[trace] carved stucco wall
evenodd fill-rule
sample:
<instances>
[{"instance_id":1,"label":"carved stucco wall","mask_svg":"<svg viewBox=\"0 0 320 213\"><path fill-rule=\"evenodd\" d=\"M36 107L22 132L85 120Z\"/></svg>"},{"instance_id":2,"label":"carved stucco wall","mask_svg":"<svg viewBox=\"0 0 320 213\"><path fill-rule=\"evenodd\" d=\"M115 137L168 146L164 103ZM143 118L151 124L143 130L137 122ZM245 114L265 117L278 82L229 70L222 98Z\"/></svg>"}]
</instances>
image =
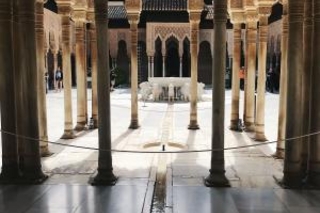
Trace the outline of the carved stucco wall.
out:
<instances>
[{"instance_id":1,"label":"carved stucco wall","mask_svg":"<svg viewBox=\"0 0 320 213\"><path fill-rule=\"evenodd\" d=\"M279 53L281 50L281 45L282 27L282 20L277 20L279 21L273 22L273 23L269 25L268 40L268 51L271 52ZM274 40L273 45L273 50L270 49L271 42L272 38Z\"/></svg>"},{"instance_id":2,"label":"carved stucco wall","mask_svg":"<svg viewBox=\"0 0 320 213\"><path fill-rule=\"evenodd\" d=\"M44 23L45 41L45 45L47 49L48 52L49 48L52 52L56 53L59 51L61 42L61 35L62 31L61 24L61 19L59 15L46 9L44 9Z\"/></svg>"}]
</instances>

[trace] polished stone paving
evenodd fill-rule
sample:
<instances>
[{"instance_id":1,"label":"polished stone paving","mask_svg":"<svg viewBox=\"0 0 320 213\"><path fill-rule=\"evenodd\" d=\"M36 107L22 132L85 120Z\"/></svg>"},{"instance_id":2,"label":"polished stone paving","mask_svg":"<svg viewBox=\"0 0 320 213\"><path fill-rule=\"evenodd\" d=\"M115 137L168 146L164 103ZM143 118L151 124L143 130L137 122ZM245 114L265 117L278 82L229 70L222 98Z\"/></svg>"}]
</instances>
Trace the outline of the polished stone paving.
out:
<instances>
[{"instance_id":1,"label":"polished stone paving","mask_svg":"<svg viewBox=\"0 0 320 213\"><path fill-rule=\"evenodd\" d=\"M232 212L245 213L249 212L266 213L278 212L305 213L320 212L320 192L311 190L290 190L280 188L274 180L274 176L281 177L282 171L282 161L270 157L275 149L275 144L255 148L234 150L225 152L226 175L230 181L232 187L224 189L218 188L208 188L204 186L203 179L209 174L210 152L182 154L137 154L113 152L114 174L119 177L116 185L112 187L88 185L88 180L96 173L98 155L96 151L85 149L77 149L65 146L60 146L49 144L50 151L55 154L42 160L44 172L50 177L43 184L30 186L16 185L0 185L0 213L97 213L103 212L118 213L162 212L171 213L216 213ZM128 126L130 122L130 91L123 89L117 89L111 96L112 149L121 150L136 150L150 151L163 149L159 144L166 144L166 150L189 150L210 149L211 139L211 90L205 90L204 100L198 103L198 115L200 130L192 131L188 129L190 103L175 103L169 106L167 103L139 102L139 121L141 128L129 131ZM77 133L78 137L72 140L63 140L59 139L63 132L63 93L55 93L50 91L47 96L48 116L48 135L50 141L92 147L98 147L97 130L89 130ZM252 135L242 132L232 132L228 128L230 118L231 90L226 90L225 147L230 147L257 143L251 139ZM152 197L158 171L159 159L165 159L166 167L166 196L164 210L150 208L154 201ZM266 136L271 141L276 139L278 95L266 93ZM73 90L73 109L74 126L76 123L76 90ZM91 108L90 89L88 93L89 101L88 107L90 115ZM169 141L180 146L170 146ZM240 107L241 113L243 104L241 100Z\"/></svg>"}]
</instances>

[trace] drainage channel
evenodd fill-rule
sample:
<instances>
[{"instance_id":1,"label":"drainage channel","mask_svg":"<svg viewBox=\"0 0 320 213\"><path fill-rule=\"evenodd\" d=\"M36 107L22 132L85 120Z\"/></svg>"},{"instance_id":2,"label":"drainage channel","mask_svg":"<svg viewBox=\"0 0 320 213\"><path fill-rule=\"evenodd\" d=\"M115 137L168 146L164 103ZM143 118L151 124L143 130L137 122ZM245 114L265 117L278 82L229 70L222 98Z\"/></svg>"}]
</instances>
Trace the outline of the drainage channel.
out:
<instances>
[{"instance_id":1,"label":"drainage channel","mask_svg":"<svg viewBox=\"0 0 320 213\"><path fill-rule=\"evenodd\" d=\"M171 208L173 207L167 205L168 201L167 200L167 188L168 188L167 184L169 184L167 178L167 163L168 159L170 156L166 154L158 154L157 170L156 175L156 180L153 198L152 205L151 213L165 213L167 208ZM169 144L169 142L172 138L173 124L173 104L168 104L167 110L162 124L161 140L159 146L160 144L162 149L164 152L166 148Z\"/></svg>"}]
</instances>

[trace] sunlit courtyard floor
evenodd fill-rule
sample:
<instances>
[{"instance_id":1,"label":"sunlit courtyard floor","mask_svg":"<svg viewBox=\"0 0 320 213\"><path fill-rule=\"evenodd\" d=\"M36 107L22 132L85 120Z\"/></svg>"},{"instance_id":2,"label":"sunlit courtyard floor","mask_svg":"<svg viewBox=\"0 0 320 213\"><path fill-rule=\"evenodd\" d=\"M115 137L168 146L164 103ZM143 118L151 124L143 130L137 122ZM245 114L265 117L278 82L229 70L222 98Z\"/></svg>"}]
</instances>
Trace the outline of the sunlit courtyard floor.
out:
<instances>
[{"instance_id":1,"label":"sunlit courtyard floor","mask_svg":"<svg viewBox=\"0 0 320 213\"><path fill-rule=\"evenodd\" d=\"M225 161L226 175L231 184L231 188L224 189L208 188L204 186L203 180L209 173L211 152L160 154L153 154L113 152L113 160L114 174L119 177L115 187L93 187L88 184L88 179L96 173L97 166L98 152L91 149L77 149L66 146L58 146L50 143L49 148L53 155L42 159L43 169L50 177L45 183L39 186L0 186L1 196L12 196L17 203L25 196L31 197L18 207L12 201L0 200L0 212L55 212L59 213L68 212L116 212L150 212L153 199L154 187L160 164L165 166L164 171L166 175L165 205L163 210L151 210L155 212L199 213L214 212L247 212L320 212L320 193L316 191L299 191L282 189L275 182L274 177L281 177L283 168L282 161L271 157L275 150L276 144L267 145L258 147L225 151ZM112 149L117 150L150 151L161 151L164 145L166 151L193 150L203 150L211 148L211 131L212 99L211 90L206 90L202 100L198 104L198 121L200 129L195 131L187 129L189 123L190 103L178 102L171 104L165 102L139 101L139 120L140 128L136 130L128 129L130 121L130 91L126 89L116 89L111 95L111 111ZM98 148L98 130L89 130L77 133L77 138L70 140L60 140L64 128L63 100L63 92L59 93L51 91L47 94L48 131L49 141L84 146L91 148ZM225 108L225 131L225 147L234 147L251 144L260 144L251 139L254 134L229 131L231 104L231 91L226 89ZM278 113L278 95L266 93L265 131L268 141L276 141ZM74 127L76 124L76 89L72 92ZM90 119L91 109L91 90L88 90L88 113ZM241 118L243 113L243 92L241 92L240 113Z\"/></svg>"}]
</instances>

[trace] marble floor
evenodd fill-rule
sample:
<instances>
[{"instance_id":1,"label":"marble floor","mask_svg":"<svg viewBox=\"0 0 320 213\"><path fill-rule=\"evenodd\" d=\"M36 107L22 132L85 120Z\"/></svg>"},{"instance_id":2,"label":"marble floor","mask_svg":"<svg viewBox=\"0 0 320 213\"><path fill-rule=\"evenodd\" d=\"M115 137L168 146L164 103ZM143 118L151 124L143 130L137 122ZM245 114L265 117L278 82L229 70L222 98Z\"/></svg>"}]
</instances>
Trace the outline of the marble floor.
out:
<instances>
[{"instance_id":1,"label":"marble floor","mask_svg":"<svg viewBox=\"0 0 320 213\"><path fill-rule=\"evenodd\" d=\"M42 159L43 170L50 177L42 185L0 185L0 213L103 213L141 213L153 212L180 213L216 213L245 213L255 212L260 213L285 212L298 213L302 212L307 213L320 212L320 191L312 190L293 190L283 189L276 184L273 177L282 177L282 161L271 157L275 150L275 144L250 148L225 151L225 159L226 175L231 184L231 188L208 188L204 186L203 179L209 174L210 152L161 154L122 153L115 150L152 151L161 151L164 145L165 151L194 150L211 149L211 90L206 90L202 101L198 103L198 117L200 130L195 131L187 130L190 104L178 102L171 104L164 102L159 103L139 101L139 122L141 126L138 130L129 130L130 116L130 91L126 89L116 89L111 95L111 113L113 158L114 173L119 178L115 186L111 187L101 186L91 186L87 181L96 173L98 155L96 151L88 149L75 149L67 145L78 145L94 148L98 148L97 130L88 130L81 132L77 132L77 138L70 140L60 140L63 130L63 92L57 93L51 91L47 94L48 132L49 140L53 142L49 144L49 148L53 155ZM225 125L225 147L231 147L252 144L258 144L251 139L252 135L242 132L232 132L228 128L230 118L231 96L231 91L227 89L225 104L226 108ZM278 95L266 93L266 135L269 141L275 140L277 132L278 102ZM73 110L74 126L76 123L76 90L73 90ZM88 89L88 114L91 114L91 91ZM54 145L54 141L65 144L65 146ZM158 192L164 194L163 198L155 196ZM241 101L239 110L243 112L243 105ZM163 178L164 182L160 183L159 177Z\"/></svg>"}]
</instances>

